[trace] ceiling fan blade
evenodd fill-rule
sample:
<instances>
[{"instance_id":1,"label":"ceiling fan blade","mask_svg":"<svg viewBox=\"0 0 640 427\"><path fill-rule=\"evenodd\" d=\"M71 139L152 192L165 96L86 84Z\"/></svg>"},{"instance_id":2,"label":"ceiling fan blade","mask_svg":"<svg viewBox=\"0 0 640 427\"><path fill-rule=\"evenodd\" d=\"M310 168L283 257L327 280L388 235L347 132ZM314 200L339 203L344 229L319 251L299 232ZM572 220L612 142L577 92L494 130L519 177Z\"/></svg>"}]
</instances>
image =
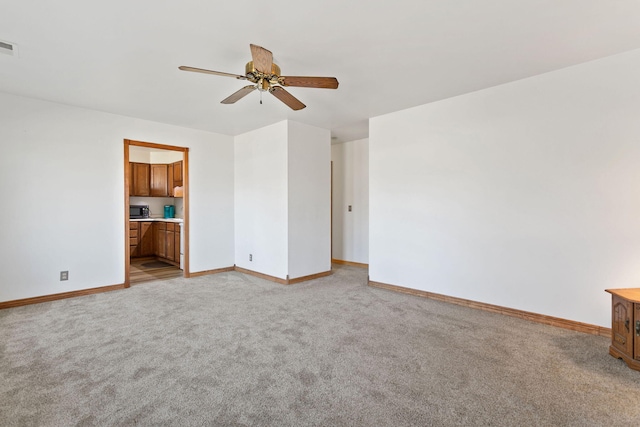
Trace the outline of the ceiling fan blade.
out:
<instances>
[{"instance_id":1,"label":"ceiling fan blade","mask_svg":"<svg viewBox=\"0 0 640 427\"><path fill-rule=\"evenodd\" d=\"M337 89L339 84L338 80L334 77L314 77L292 76L282 76L278 81L284 86L288 86L305 87L318 88Z\"/></svg>"},{"instance_id":2,"label":"ceiling fan blade","mask_svg":"<svg viewBox=\"0 0 640 427\"><path fill-rule=\"evenodd\" d=\"M283 88L279 86L273 86L269 91L277 98L288 106L294 110L300 110L306 107L305 105Z\"/></svg>"},{"instance_id":3,"label":"ceiling fan blade","mask_svg":"<svg viewBox=\"0 0 640 427\"><path fill-rule=\"evenodd\" d=\"M232 104L236 102L256 89L256 85L249 85L242 88L220 102L223 104Z\"/></svg>"},{"instance_id":4,"label":"ceiling fan blade","mask_svg":"<svg viewBox=\"0 0 640 427\"><path fill-rule=\"evenodd\" d=\"M248 80L245 76L228 73L209 70L204 69L185 66L180 66L179 69L185 71L196 72L215 75L222 76L231 77L242 80Z\"/></svg>"},{"instance_id":5,"label":"ceiling fan blade","mask_svg":"<svg viewBox=\"0 0 640 427\"><path fill-rule=\"evenodd\" d=\"M260 46L250 44L250 46L254 68L258 71L265 74L271 74L272 70L273 57L272 52Z\"/></svg>"}]
</instances>

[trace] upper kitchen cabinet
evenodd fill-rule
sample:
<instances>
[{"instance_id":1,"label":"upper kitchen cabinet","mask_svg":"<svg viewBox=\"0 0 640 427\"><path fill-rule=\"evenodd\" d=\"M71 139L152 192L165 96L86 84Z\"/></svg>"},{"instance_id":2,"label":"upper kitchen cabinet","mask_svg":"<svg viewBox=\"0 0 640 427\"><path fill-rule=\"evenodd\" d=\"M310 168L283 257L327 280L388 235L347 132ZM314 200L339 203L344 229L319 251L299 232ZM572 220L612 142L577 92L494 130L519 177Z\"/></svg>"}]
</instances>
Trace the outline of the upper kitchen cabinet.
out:
<instances>
[{"instance_id":1,"label":"upper kitchen cabinet","mask_svg":"<svg viewBox=\"0 0 640 427\"><path fill-rule=\"evenodd\" d=\"M150 187L150 165L145 163L130 163L130 196L151 196Z\"/></svg>"},{"instance_id":2,"label":"upper kitchen cabinet","mask_svg":"<svg viewBox=\"0 0 640 427\"><path fill-rule=\"evenodd\" d=\"M173 183L174 187L179 186L179 187L183 186L183 161L173 162Z\"/></svg>"},{"instance_id":3,"label":"upper kitchen cabinet","mask_svg":"<svg viewBox=\"0 0 640 427\"><path fill-rule=\"evenodd\" d=\"M168 165L168 184L170 196L175 197L183 197L182 186L183 188L183 171L182 173L183 161L178 161Z\"/></svg>"},{"instance_id":4,"label":"upper kitchen cabinet","mask_svg":"<svg viewBox=\"0 0 640 427\"><path fill-rule=\"evenodd\" d=\"M168 164L153 164L130 162L130 177L129 190L130 196L174 197L182 197L183 177L183 162L180 161ZM175 191L177 186L179 191Z\"/></svg>"},{"instance_id":5,"label":"upper kitchen cabinet","mask_svg":"<svg viewBox=\"0 0 640 427\"><path fill-rule=\"evenodd\" d=\"M150 174L151 186L150 195L154 197L167 197L172 196L169 194L168 171L168 165L164 164L151 164Z\"/></svg>"}]
</instances>

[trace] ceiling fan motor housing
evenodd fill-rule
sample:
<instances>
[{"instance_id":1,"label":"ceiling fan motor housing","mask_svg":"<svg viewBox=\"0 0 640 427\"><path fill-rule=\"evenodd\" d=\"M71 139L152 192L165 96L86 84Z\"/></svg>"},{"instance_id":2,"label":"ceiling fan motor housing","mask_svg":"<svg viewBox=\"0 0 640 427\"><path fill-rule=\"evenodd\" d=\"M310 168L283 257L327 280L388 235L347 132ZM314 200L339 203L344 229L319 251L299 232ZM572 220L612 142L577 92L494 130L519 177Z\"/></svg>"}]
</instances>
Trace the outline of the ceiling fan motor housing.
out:
<instances>
[{"instance_id":1,"label":"ceiling fan motor housing","mask_svg":"<svg viewBox=\"0 0 640 427\"><path fill-rule=\"evenodd\" d=\"M281 73L280 67L276 64L272 62L271 70L271 74L265 74L255 69L253 61L249 61L246 65L245 69L245 73L248 80L254 83L258 83L262 79L266 80L272 84L277 84Z\"/></svg>"}]
</instances>

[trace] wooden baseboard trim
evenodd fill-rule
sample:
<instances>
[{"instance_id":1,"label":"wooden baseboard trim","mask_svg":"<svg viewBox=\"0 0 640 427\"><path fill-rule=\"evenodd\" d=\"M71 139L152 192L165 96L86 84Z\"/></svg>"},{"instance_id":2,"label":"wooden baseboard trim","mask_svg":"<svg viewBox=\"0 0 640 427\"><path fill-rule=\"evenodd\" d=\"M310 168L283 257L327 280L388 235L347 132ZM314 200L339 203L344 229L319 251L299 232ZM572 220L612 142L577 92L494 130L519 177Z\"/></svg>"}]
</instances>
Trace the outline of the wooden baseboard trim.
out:
<instances>
[{"instance_id":1,"label":"wooden baseboard trim","mask_svg":"<svg viewBox=\"0 0 640 427\"><path fill-rule=\"evenodd\" d=\"M117 290L126 288L124 283L120 284L107 286L74 291L29 298L3 302L0 302L0 309L10 308L58 300L94 294Z\"/></svg>"},{"instance_id":2,"label":"wooden baseboard trim","mask_svg":"<svg viewBox=\"0 0 640 427\"><path fill-rule=\"evenodd\" d=\"M46 302L88 295L122 289L127 286L123 283L120 284L54 294L35 297L9 301L0 302L0 309L5 309ZM236 271L278 283L286 285L298 283L305 281L327 276L333 273L329 271L302 277L291 279L283 279L234 266L231 266L212 270L190 273L190 277L195 277L232 271Z\"/></svg>"},{"instance_id":3,"label":"wooden baseboard trim","mask_svg":"<svg viewBox=\"0 0 640 427\"><path fill-rule=\"evenodd\" d=\"M543 324L593 335L597 335L610 338L612 329L604 327L550 316L519 310L485 303L419 290L379 282L369 281L369 286L431 299L472 308L510 316Z\"/></svg>"},{"instance_id":4,"label":"wooden baseboard trim","mask_svg":"<svg viewBox=\"0 0 640 427\"><path fill-rule=\"evenodd\" d=\"M327 276L331 275L333 273L330 271L326 271L324 272L318 273L306 276L298 277L299 278L288 279L288 284L294 284Z\"/></svg>"},{"instance_id":5,"label":"wooden baseboard trim","mask_svg":"<svg viewBox=\"0 0 640 427\"><path fill-rule=\"evenodd\" d=\"M332 259L331 261L332 263L345 265L358 267L363 268L368 268L369 266L368 264L341 260L336 259Z\"/></svg>"},{"instance_id":6,"label":"wooden baseboard trim","mask_svg":"<svg viewBox=\"0 0 640 427\"><path fill-rule=\"evenodd\" d=\"M268 275L250 270L235 266L234 269L238 272L267 280L281 284L288 284L288 279L284 279L273 276Z\"/></svg>"},{"instance_id":7,"label":"wooden baseboard trim","mask_svg":"<svg viewBox=\"0 0 640 427\"><path fill-rule=\"evenodd\" d=\"M291 279L287 275L287 279L283 279L278 277L272 276L235 266L235 271L274 282L285 285L290 285L318 278L327 276L332 274L332 272L328 271Z\"/></svg>"},{"instance_id":8,"label":"wooden baseboard trim","mask_svg":"<svg viewBox=\"0 0 640 427\"><path fill-rule=\"evenodd\" d=\"M197 277L207 275L220 273L225 272L233 271L235 270L235 266L230 266L232 267L227 267L216 269L197 272L191 272L189 277Z\"/></svg>"}]
</instances>

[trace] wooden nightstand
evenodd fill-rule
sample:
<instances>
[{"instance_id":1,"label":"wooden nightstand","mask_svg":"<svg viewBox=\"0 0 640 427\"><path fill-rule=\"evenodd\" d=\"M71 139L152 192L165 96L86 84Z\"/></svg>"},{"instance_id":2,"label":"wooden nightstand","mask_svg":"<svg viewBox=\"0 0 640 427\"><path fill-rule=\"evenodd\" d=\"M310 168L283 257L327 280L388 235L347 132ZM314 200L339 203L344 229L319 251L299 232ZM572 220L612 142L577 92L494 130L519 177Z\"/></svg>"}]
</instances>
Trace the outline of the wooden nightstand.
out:
<instances>
[{"instance_id":1,"label":"wooden nightstand","mask_svg":"<svg viewBox=\"0 0 640 427\"><path fill-rule=\"evenodd\" d=\"M609 289L605 291L612 295L612 342L609 348L609 353L614 357L624 360L627 365L632 369L640 371L640 288L632 288L630 289Z\"/></svg>"}]
</instances>

